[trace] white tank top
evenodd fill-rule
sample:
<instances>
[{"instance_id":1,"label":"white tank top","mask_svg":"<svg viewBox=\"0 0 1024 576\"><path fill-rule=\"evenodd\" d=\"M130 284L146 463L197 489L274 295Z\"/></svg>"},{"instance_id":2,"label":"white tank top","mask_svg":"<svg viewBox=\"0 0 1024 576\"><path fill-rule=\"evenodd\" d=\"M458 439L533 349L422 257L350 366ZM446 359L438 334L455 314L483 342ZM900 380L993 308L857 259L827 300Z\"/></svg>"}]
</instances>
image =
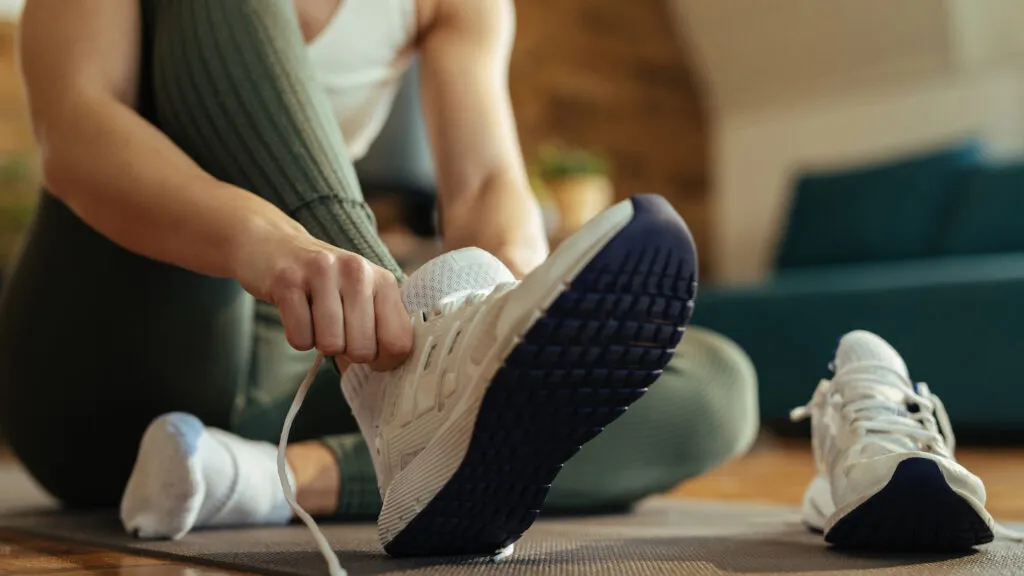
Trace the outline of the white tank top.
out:
<instances>
[{"instance_id":1,"label":"white tank top","mask_svg":"<svg viewBox=\"0 0 1024 576\"><path fill-rule=\"evenodd\" d=\"M316 76L328 94L335 117L339 124L353 161L362 158L386 122L403 75L411 60L412 52L409 48L416 31L416 0L341 0L340 6L326 26L307 47Z\"/></svg>"}]
</instances>

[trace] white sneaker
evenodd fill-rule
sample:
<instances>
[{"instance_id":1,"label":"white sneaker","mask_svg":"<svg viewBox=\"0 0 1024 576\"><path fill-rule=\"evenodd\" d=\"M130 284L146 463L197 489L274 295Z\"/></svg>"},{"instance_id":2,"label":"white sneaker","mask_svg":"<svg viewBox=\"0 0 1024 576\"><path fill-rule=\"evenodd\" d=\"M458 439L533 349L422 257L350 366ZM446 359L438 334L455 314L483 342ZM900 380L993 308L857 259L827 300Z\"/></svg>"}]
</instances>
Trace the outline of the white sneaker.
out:
<instances>
[{"instance_id":1,"label":"white sneaker","mask_svg":"<svg viewBox=\"0 0 1024 576\"><path fill-rule=\"evenodd\" d=\"M378 532L385 551L394 556L492 554L507 550L537 518L551 483L565 462L644 393L670 359L691 316L696 290L697 261L693 240L683 220L661 196L639 196L611 207L559 246L547 261L519 284L495 258L476 250L452 252L422 267L403 287L409 309L432 307L414 314L414 350L404 365L391 373L373 373L364 367L349 368L341 386L371 450L383 500ZM421 295L432 290L441 299L433 306L435 298Z\"/></svg>"},{"instance_id":2,"label":"white sneaker","mask_svg":"<svg viewBox=\"0 0 1024 576\"><path fill-rule=\"evenodd\" d=\"M812 442L817 474L804 495L802 511L805 523L813 530L823 532L826 541L843 548L908 552L958 552L993 541L995 531L1002 531L985 509L986 494L983 482L954 459L954 436L943 405L924 383L913 384L901 356L885 340L867 331L854 331L841 338L833 365L834 377L820 382L809 405L793 410L793 421L811 417Z\"/></svg>"}]
</instances>

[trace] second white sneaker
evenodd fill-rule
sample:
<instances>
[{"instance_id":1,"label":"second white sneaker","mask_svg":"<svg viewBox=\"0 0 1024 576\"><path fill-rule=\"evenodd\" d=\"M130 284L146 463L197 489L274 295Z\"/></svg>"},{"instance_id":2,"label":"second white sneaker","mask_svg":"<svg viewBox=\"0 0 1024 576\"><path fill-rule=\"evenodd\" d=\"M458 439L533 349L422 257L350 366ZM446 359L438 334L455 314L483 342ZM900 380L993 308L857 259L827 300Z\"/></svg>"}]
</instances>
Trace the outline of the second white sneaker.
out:
<instances>
[{"instance_id":1,"label":"second white sneaker","mask_svg":"<svg viewBox=\"0 0 1024 576\"><path fill-rule=\"evenodd\" d=\"M911 382L905 363L895 349L877 335L864 331L854 331L841 338L833 364L834 377L820 382L809 405L793 410L793 420L811 417L813 450L817 474L804 495L802 513L807 526L823 533L826 541L840 548L908 552L958 552L993 541L995 531L1001 531L985 508L986 494L982 481L957 462L954 456L954 436L943 405L925 384Z\"/></svg>"}]
</instances>

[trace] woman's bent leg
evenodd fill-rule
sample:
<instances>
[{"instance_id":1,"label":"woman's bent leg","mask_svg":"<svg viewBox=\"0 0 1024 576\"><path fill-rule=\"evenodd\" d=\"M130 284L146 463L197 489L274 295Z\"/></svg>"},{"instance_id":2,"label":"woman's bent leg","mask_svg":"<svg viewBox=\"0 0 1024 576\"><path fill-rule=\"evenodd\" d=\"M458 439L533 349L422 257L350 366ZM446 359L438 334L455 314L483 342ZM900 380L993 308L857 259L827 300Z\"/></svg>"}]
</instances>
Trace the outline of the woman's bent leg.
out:
<instances>
[{"instance_id":1,"label":"woman's bent leg","mask_svg":"<svg viewBox=\"0 0 1024 576\"><path fill-rule=\"evenodd\" d=\"M143 431L156 416L173 410L192 412L213 426L228 426L236 390L247 376L251 349L252 299L234 282L201 276L130 254L93 231L58 200L44 192L20 258L0 299L0 419L14 452L43 487L68 506L110 506L118 503L135 460Z\"/></svg>"},{"instance_id":2,"label":"woman's bent leg","mask_svg":"<svg viewBox=\"0 0 1024 576\"><path fill-rule=\"evenodd\" d=\"M158 126L200 165L216 177L250 191L274 203L320 239L359 254L401 278L404 274L377 235L375 219L364 199L339 126L313 72L292 3L280 0L234 0L230 2L211 2L207 0L147 0L153 51L153 97Z\"/></svg>"},{"instance_id":3,"label":"woman's bent leg","mask_svg":"<svg viewBox=\"0 0 1024 576\"><path fill-rule=\"evenodd\" d=\"M401 278L405 277L377 235L373 215L365 203L339 127L314 76L291 2L276 0L242 0L212 3L206 0L163 0L146 3L151 40L154 113L160 128L211 174L271 201L321 239L364 256ZM339 488L336 513L347 517L376 514L380 504L369 454L340 393L337 374L326 370L314 386L292 433L293 441L309 440L321 444L334 457ZM285 413L308 365L314 356L289 349L272 307L258 306L254 367L236 408L233 430L247 437L276 442Z\"/></svg>"},{"instance_id":4,"label":"woman's bent leg","mask_svg":"<svg viewBox=\"0 0 1024 576\"><path fill-rule=\"evenodd\" d=\"M253 301L234 281L206 278L129 254L92 231L60 202L46 194L18 268L7 284L0 312L0 418L15 449L42 484L67 504L116 504L133 465L142 432L157 415L175 410L195 414L207 425L230 429L237 388L247 385L251 377ZM273 0L218 2L180 0L144 1L147 81L141 98L144 114L214 175L274 201L318 237L355 251L400 274L373 230L373 218L362 199L339 132L321 95L315 90L290 4ZM350 443L322 438L340 459Z\"/></svg>"},{"instance_id":5,"label":"woman's bent leg","mask_svg":"<svg viewBox=\"0 0 1024 576\"><path fill-rule=\"evenodd\" d=\"M554 510L584 512L629 505L644 497L665 491L747 451L756 437L759 426L756 375L752 362L739 346L725 337L699 327L689 327L672 361L647 394L567 463L553 485L547 500L548 509Z\"/></svg>"}]
</instances>

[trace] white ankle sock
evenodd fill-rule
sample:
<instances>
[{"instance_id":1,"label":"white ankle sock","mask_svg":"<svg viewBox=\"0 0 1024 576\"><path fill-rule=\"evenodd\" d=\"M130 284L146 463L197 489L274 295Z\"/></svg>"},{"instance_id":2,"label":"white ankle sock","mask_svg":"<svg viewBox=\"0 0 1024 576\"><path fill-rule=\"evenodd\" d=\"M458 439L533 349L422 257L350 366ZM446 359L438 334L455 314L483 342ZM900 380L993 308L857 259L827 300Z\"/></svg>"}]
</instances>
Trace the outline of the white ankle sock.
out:
<instances>
[{"instance_id":1,"label":"white ankle sock","mask_svg":"<svg viewBox=\"0 0 1024 576\"><path fill-rule=\"evenodd\" d=\"M150 425L142 439L137 460L121 503L121 519L125 529L141 538L179 538L195 527L266 525L288 523L292 514L278 480L276 447L270 443L247 440L218 429L208 428L193 415L182 413L169 413L158 418ZM294 484L293 473L288 470L289 479Z\"/></svg>"}]
</instances>

